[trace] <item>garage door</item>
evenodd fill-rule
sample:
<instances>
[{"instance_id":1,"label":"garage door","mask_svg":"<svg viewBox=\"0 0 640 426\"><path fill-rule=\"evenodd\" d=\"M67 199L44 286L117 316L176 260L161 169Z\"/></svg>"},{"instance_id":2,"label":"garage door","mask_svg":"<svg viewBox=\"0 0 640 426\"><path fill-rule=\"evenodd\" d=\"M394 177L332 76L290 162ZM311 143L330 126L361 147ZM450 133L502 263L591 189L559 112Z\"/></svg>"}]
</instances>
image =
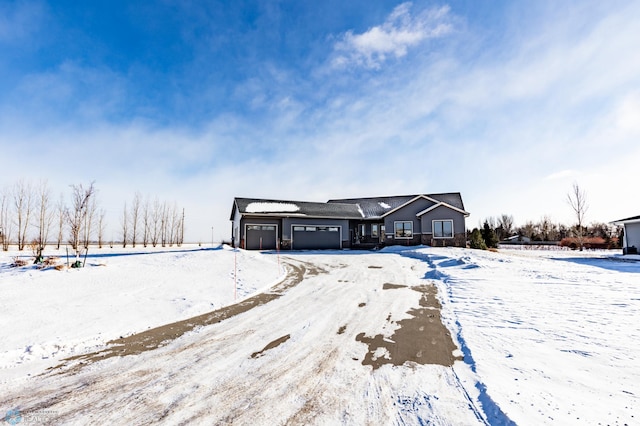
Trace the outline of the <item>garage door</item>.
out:
<instances>
[{"instance_id":1,"label":"garage door","mask_svg":"<svg viewBox=\"0 0 640 426\"><path fill-rule=\"evenodd\" d=\"M276 249L276 242L277 234L275 225L246 225L246 241L245 248L249 250L269 250Z\"/></svg>"},{"instance_id":2,"label":"garage door","mask_svg":"<svg viewBox=\"0 0 640 426\"><path fill-rule=\"evenodd\" d=\"M293 226L293 239L292 248L297 250L306 249L341 249L341 238L340 227L324 226Z\"/></svg>"}]
</instances>

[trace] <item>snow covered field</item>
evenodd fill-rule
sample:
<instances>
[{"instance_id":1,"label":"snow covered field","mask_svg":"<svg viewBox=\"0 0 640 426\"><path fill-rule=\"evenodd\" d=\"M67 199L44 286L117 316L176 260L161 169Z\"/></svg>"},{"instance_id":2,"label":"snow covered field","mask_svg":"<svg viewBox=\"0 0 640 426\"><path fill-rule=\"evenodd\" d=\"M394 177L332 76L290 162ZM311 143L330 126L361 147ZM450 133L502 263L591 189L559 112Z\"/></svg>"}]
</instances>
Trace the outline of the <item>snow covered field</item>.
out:
<instances>
[{"instance_id":1,"label":"snow covered field","mask_svg":"<svg viewBox=\"0 0 640 426\"><path fill-rule=\"evenodd\" d=\"M141 250L102 249L84 269L64 271L9 268L11 256L0 257L1 330L0 409L43 414L51 424L157 423L321 424L640 424L640 262L628 262L608 253L544 252L507 250L497 253L448 248L386 249L380 252L287 252L280 256L223 249L203 250L183 248L143 254ZM212 325L195 329L155 350L91 363L77 370L36 375L68 356L101 348L108 340L217 309L275 284L270 292L278 297ZM452 363L431 364L422 349L411 355L413 360L394 365L408 344L401 333L420 312L444 323L455 343ZM283 266L303 278L297 285L284 285ZM430 283L438 288L438 304L425 291ZM238 294L234 295L234 264L238 264Z\"/></svg>"},{"instance_id":2,"label":"snow covered field","mask_svg":"<svg viewBox=\"0 0 640 426\"><path fill-rule=\"evenodd\" d=\"M0 328L0 383L39 372L58 363L60 359L100 347L110 340L178 320L184 319L228 305L275 283L284 273L273 259L254 252L234 251L228 248L201 248L196 246L144 248L139 246L135 248L114 248L90 249L85 268L58 271L52 268L40 270L34 265L17 268L9 267L15 257L28 259L29 251L0 252L0 317L4 326ZM66 264L66 251L50 248L45 250L44 257L55 256L61 257L58 263ZM234 277L237 272L237 288Z\"/></svg>"}]
</instances>

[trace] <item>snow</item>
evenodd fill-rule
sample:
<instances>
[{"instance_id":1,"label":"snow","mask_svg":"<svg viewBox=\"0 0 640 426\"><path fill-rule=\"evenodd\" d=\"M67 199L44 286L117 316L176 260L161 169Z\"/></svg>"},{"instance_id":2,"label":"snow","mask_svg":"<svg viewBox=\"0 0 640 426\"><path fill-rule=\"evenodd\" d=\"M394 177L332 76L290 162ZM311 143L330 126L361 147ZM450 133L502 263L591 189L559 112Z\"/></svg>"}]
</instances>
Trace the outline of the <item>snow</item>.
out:
<instances>
[{"instance_id":1,"label":"snow","mask_svg":"<svg viewBox=\"0 0 640 426\"><path fill-rule=\"evenodd\" d=\"M377 252L346 251L261 253L227 249L104 250L89 258L86 269L62 271L9 267L11 253L0 258L1 317L4 325L2 338L0 380L6 386L0 404L7 409L48 410L56 423L136 423L335 424L638 424L640 387L640 263L605 252L506 250L497 253L464 249L390 247ZM427 283L437 286L442 320L457 347L453 354L463 358L449 366L406 362L402 365L363 366L368 347L355 336L381 336L388 342L420 300L420 293L412 289ZM69 355L101 347L110 339L215 309L234 303L234 270L238 264L238 300L267 289L279 297L215 324L199 328L152 351L91 363L71 374L36 375ZM287 287L279 265L287 267L289 276L304 273L304 281ZM398 354L381 347L371 349L376 359L390 359Z\"/></svg>"},{"instance_id":2,"label":"snow","mask_svg":"<svg viewBox=\"0 0 640 426\"><path fill-rule=\"evenodd\" d=\"M253 202L248 204L246 208L246 213L262 213L285 212L296 212L300 210L299 206L295 204L291 203L277 202Z\"/></svg>"},{"instance_id":3,"label":"snow","mask_svg":"<svg viewBox=\"0 0 640 426\"><path fill-rule=\"evenodd\" d=\"M382 208L386 209L390 209L391 207L390 205L384 202L380 202L378 203Z\"/></svg>"},{"instance_id":4,"label":"snow","mask_svg":"<svg viewBox=\"0 0 640 426\"><path fill-rule=\"evenodd\" d=\"M34 265L18 268L7 267L16 256L28 257L28 252L0 252L0 313L4 323L12 326L0 328L0 383L24 374L35 374L45 367L54 366L57 360L103 346L107 341L171 322L201 314L232 303L276 282L282 273L271 259L254 252L234 251L228 248L185 247L147 249L140 247L91 249L85 268L60 271L50 268L40 270ZM59 256L61 265L66 263L66 251L46 248L44 257ZM237 290L234 277L237 263Z\"/></svg>"}]
</instances>

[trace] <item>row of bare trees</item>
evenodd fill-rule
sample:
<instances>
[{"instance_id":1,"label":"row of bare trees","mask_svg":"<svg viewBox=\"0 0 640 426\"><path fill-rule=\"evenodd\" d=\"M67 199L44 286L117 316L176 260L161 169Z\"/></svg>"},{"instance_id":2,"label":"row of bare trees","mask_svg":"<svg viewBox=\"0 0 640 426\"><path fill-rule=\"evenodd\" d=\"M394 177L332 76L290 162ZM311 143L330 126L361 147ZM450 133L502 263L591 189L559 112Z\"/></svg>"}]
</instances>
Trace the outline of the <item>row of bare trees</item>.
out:
<instances>
[{"instance_id":1,"label":"row of bare trees","mask_svg":"<svg viewBox=\"0 0 640 426\"><path fill-rule=\"evenodd\" d=\"M16 244L19 251L28 246L34 246L38 252L42 251L48 243L54 243L58 250L63 243L66 234L67 241L76 252L83 248L87 248L92 241L96 242L101 249L105 243L106 221L106 210L100 207L94 182L87 185L80 184L70 185L71 193L68 205L63 194L54 202L51 188L45 180L34 183L21 179L12 185L5 187L0 193L0 242L3 250L7 252L10 244ZM175 203L162 202L156 197L152 202L149 197L143 202L141 194L136 192L130 210L125 206L122 224L122 243L125 248L129 242L134 248L140 241L145 247L150 244L154 246L179 245L183 243L184 231L184 210L180 211Z\"/></svg>"},{"instance_id":2,"label":"row of bare trees","mask_svg":"<svg viewBox=\"0 0 640 426\"><path fill-rule=\"evenodd\" d=\"M150 243L155 248L159 243L162 247L176 245L181 245L184 241L184 209L180 210L176 203L161 202L157 197L152 200L148 196L144 201L140 192L136 192L130 205L125 203L121 220L122 242L125 248L129 242L133 248L140 243L146 248Z\"/></svg>"}]
</instances>

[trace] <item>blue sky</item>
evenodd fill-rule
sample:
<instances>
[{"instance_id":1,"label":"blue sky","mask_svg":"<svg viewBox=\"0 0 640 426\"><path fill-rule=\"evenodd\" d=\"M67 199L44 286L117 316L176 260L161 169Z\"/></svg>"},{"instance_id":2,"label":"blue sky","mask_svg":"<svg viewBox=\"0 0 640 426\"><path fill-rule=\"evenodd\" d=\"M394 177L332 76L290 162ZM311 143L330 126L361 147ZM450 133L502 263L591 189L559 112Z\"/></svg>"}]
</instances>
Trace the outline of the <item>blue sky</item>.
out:
<instances>
[{"instance_id":1,"label":"blue sky","mask_svg":"<svg viewBox=\"0 0 640 426\"><path fill-rule=\"evenodd\" d=\"M192 2L188 1L136 2L5 1L0 3L0 139L4 187L19 179L47 179L54 191L68 192L68 185L96 181L101 205L110 213L109 223L117 230L123 206L136 192L174 202L187 210L187 240L210 240L212 225L216 239L229 236L228 218L234 196L320 201L332 198L458 191L463 195L471 229L486 217L512 213L518 225L547 215L557 222L572 222L571 209L564 199L575 181L586 191L590 207L586 221L607 221L640 214L640 201L630 179L638 174L640 159L640 3L624 1L531 1L374 2L333 0L320 2L280 1Z\"/></svg>"}]
</instances>

